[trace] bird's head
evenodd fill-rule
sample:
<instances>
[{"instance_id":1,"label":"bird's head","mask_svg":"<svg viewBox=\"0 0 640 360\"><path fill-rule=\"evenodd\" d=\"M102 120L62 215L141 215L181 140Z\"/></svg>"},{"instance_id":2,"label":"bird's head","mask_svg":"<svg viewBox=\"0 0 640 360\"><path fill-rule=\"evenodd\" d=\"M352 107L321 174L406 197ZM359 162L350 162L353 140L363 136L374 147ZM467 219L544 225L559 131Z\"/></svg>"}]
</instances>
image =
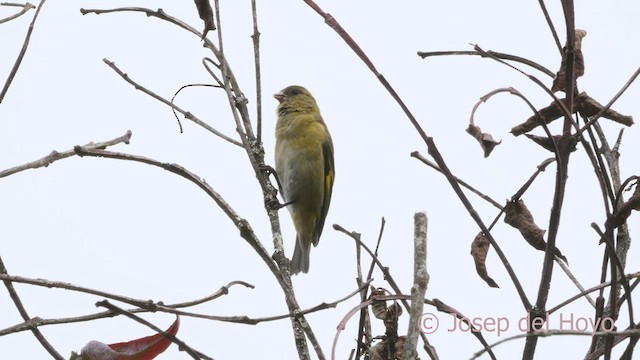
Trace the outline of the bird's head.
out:
<instances>
[{"instance_id":1,"label":"bird's head","mask_svg":"<svg viewBox=\"0 0 640 360\"><path fill-rule=\"evenodd\" d=\"M273 95L279 102L278 111L281 112L304 111L312 110L317 108L316 101L308 90L301 86L293 85L294 86L289 86L277 93Z\"/></svg>"}]
</instances>

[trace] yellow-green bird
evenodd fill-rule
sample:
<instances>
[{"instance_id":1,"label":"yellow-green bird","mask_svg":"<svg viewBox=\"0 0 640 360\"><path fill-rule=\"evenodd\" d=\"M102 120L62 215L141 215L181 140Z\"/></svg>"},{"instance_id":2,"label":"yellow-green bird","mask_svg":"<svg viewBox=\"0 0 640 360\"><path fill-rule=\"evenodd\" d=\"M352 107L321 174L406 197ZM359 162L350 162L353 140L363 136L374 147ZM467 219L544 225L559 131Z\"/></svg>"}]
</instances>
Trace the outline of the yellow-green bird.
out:
<instances>
[{"instance_id":1,"label":"yellow-green bird","mask_svg":"<svg viewBox=\"0 0 640 360\"><path fill-rule=\"evenodd\" d=\"M310 264L309 260L311 244L316 246L319 241L330 204L335 171L334 166L334 152L332 140L326 125L323 120L316 102L308 90L300 86L290 86L273 95L279 102L277 113L275 159L277 175L282 189L284 201L288 206L297 234L296 242L291 262L291 273L296 275L300 272L308 273Z\"/></svg>"}]
</instances>

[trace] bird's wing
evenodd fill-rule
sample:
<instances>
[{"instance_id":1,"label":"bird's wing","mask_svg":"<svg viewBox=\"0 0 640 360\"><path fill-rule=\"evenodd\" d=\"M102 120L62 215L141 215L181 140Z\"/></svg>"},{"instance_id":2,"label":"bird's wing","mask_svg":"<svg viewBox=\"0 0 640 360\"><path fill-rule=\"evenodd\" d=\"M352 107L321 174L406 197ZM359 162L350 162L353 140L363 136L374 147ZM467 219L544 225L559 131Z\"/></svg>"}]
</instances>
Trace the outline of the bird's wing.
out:
<instances>
[{"instance_id":1,"label":"bird's wing","mask_svg":"<svg viewBox=\"0 0 640 360\"><path fill-rule=\"evenodd\" d=\"M314 239L313 244L315 247L318 243L321 235L330 204L335 173L333 147L333 146L330 136L322 145L324 164L324 178L323 199L320 216L318 219L314 232Z\"/></svg>"}]
</instances>

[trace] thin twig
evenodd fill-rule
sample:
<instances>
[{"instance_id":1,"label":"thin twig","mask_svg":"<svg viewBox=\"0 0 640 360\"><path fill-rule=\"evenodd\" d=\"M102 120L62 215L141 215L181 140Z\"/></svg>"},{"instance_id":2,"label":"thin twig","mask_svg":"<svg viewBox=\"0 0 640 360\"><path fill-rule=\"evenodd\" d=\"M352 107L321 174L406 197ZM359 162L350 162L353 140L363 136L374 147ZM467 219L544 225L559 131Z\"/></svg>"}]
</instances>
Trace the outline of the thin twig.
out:
<instances>
[{"instance_id":1,"label":"thin twig","mask_svg":"<svg viewBox=\"0 0 640 360\"><path fill-rule=\"evenodd\" d=\"M46 0L41 0L39 4L32 20L30 24L21 49L15 62L8 76L0 93L0 104L2 103L5 96L19 68L26 53L35 24L35 23Z\"/></svg>"},{"instance_id":2,"label":"thin twig","mask_svg":"<svg viewBox=\"0 0 640 360\"><path fill-rule=\"evenodd\" d=\"M501 204L496 201L489 196L481 192L471 185L465 181L455 176L455 180L463 187L469 190L495 207L500 210L503 208ZM410 156L417 159L428 166L441 173L442 173L441 169L437 165L421 155L418 151L413 151Z\"/></svg>"},{"instance_id":3,"label":"thin twig","mask_svg":"<svg viewBox=\"0 0 640 360\"><path fill-rule=\"evenodd\" d=\"M256 135L257 142L260 143L262 134L262 95L261 76L260 53L260 33L258 29L258 21L256 0L251 0L252 13L253 31L251 37L253 41L254 56L256 87L256 122L257 126Z\"/></svg>"},{"instance_id":4,"label":"thin twig","mask_svg":"<svg viewBox=\"0 0 640 360\"><path fill-rule=\"evenodd\" d=\"M47 167L55 161L67 158L76 155L73 149L62 152L53 151L48 155L40 159L7 169L0 171L0 178L2 178L29 169L36 169L42 167ZM91 142L83 146L87 148L102 149L121 143L128 144L132 135L131 131L129 130L123 135L111 140L95 143Z\"/></svg>"},{"instance_id":5,"label":"thin twig","mask_svg":"<svg viewBox=\"0 0 640 360\"><path fill-rule=\"evenodd\" d=\"M605 331L599 332L572 330L549 330L518 334L498 341L488 346L492 349L499 345L515 340L523 338L533 338L556 336L630 336L636 336L640 335L640 329L628 329L630 330L618 331ZM477 359L487 351L486 349L482 349L474 354L470 359ZM598 358L594 356L594 360ZM590 356L588 359L592 359Z\"/></svg>"},{"instance_id":6,"label":"thin twig","mask_svg":"<svg viewBox=\"0 0 640 360\"><path fill-rule=\"evenodd\" d=\"M423 52L418 52L417 54L424 59L428 57L439 56L449 56L464 55L486 57L492 56L503 60L507 60L516 62L521 63L527 65L552 77L556 76L552 71L541 65L528 59L521 57L509 54L489 50L485 53L474 51L445 51Z\"/></svg>"},{"instance_id":7,"label":"thin twig","mask_svg":"<svg viewBox=\"0 0 640 360\"><path fill-rule=\"evenodd\" d=\"M362 309L360 315L356 345L355 359L360 359L361 357L363 347L366 343L367 350L370 347L372 339L370 317L367 309ZM384 232L386 221L382 216L380 228L374 254L377 258L379 248ZM362 282L360 265L361 257L361 249L360 242L356 242L358 274L358 283ZM375 260L372 258L366 278L368 282L372 281L372 276L375 265ZM360 295L361 303L367 300L369 287L362 289ZM366 337L366 341L362 339Z\"/></svg>"},{"instance_id":8,"label":"thin twig","mask_svg":"<svg viewBox=\"0 0 640 360\"><path fill-rule=\"evenodd\" d=\"M17 13L12 15L5 18L0 19L0 24L13 20L21 16L26 13L30 10L35 8L34 4L28 3L23 4L11 3L0 3L1 6L7 6L22 7L22 9L18 12Z\"/></svg>"},{"instance_id":9,"label":"thin twig","mask_svg":"<svg viewBox=\"0 0 640 360\"><path fill-rule=\"evenodd\" d=\"M538 0L539 4L552 35L557 48L560 53L562 53L562 45L560 41L559 37L551 19L546 7L544 0ZM555 74L550 75L553 77L554 75Z\"/></svg>"},{"instance_id":10,"label":"thin twig","mask_svg":"<svg viewBox=\"0 0 640 360\"><path fill-rule=\"evenodd\" d=\"M597 290L603 289L610 286L612 282L607 282L592 287L588 289L584 290L568 299L546 311L551 314L578 299L588 294ZM632 278L640 279L640 272L635 272L637 273L633 273L625 275L626 279L634 279Z\"/></svg>"},{"instance_id":11,"label":"thin twig","mask_svg":"<svg viewBox=\"0 0 640 360\"><path fill-rule=\"evenodd\" d=\"M191 121L217 136L237 146L243 146L240 142L225 135L209 125L190 112L184 110L176 105L175 104L143 86L130 78L129 75L120 70L115 63L105 58L103 61L106 64L128 83L134 86L135 89L141 91L146 94L177 111L183 115L187 119Z\"/></svg>"},{"instance_id":12,"label":"thin twig","mask_svg":"<svg viewBox=\"0 0 640 360\"><path fill-rule=\"evenodd\" d=\"M30 321L31 319L11 281L3 280L3 282L15 306L23 320ZM32 327L29 329L33 334L34 336L46 351L55 359L60 360L65 360L60 354L49 342L40 331L37 327ZM0 276L5 276L8 272L0 256Z\"/></svg>"},{"instance_id":13,"label":"thin twig","mask_svg":"<svg viewBox=\"0 0 640 360\"><path fill-rule=\"evenodd\" d=\"M329 302L324 302L309 308L301 310L299 314L290 313L258 318L251 318L247 316L217 316L184 311L178 309L197 305L207 301L213 300L220 296L226 294L224 290L202 299L190 302L165 305L161 302L153 302L146 300L132 299L124 296L107 293L70 284L41 279L34 279L0 274L0 279L4 281L22 283L50 288L57 288L100 296L106 298L134 305L141 305L145 306L126 310L132 313L163 312L186 317L240 324L251 325L291 318L303 314L308 314L332 308L358 294L362 289L370 286L371 280L363 283L362 287L355 290L339 299ZM98 313L67 318L51 319L32 318L22 323L0 330L0 337L9 334L31 330L38 327L82 322L113 317L113 313L108 311ZM236 281L229 284L225 288L233 284L247 284L240 281Z\"/></svg>"},{"instance_id":14,"label":"thin twig","mask_svg":"<svg viewBox=\"0 0 640 360\"><path fill-rule=\"evenodd\" d=\"M226 285L221 287L217 292L208 296L195 300L179 303L168 305L166 307L175 308L183 308L190 307L202 304L216 299L220 297L228 294L231 287L235 285L240 285L254 290L255 286L246 282L242 281L232 281Z\"/></svg>"}]
</instances>

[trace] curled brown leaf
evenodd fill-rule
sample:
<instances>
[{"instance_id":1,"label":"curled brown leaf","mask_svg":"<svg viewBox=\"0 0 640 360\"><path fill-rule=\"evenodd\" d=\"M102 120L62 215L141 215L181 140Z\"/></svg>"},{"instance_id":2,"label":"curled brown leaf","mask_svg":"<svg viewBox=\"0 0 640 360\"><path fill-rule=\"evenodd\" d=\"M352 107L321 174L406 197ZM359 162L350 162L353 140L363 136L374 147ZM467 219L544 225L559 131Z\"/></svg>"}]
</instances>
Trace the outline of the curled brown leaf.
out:
<instances>
[{"instance_id":1,"label":"curled brown leaf","mask_svg":"<svg viewBox=\"0 0 640 360\"><path fill-rule=\"evenodd\" d=\"M371 305L371 309L374 315L377 319L384 320L386 315L387 310L387 306L385 301L379 300L374 300ZM371 292L369 298L371 299L372 297L385 295L384 289L371 287Z\"/></svg>"},{"instance_id":2,"label":"curled brown leaf","mask_svg":"<svg viewBox=\"0 0 640 360\"><path fill-rule=\"evenodd\" d=\"M545 149L551 152L556 152L556 147L561 137L560 135L554 135L550 138L546 136L538 136L530 134L525 134L525 136L531 140ZM571 153L572 152L576 151L576 141L574 141L570 149ZM572 137L573 141L574 140L576 139Z\"/></svg>"},{"instance_id":3,"label":"curled brown leaf","mask_svg":"<svg viewBox=\"0 0 640 360\"><path fill-rule=\"evenodd\" d=\"M484 152L484 158L488 157L493 150L497 145L501 143L501 141L497 141L493 138L491 134L487 133L483 133L479 127L473 124L470 124L466 131L471 135L478 141L482 148Z\"/></svg>"},{"instance_id":4,"label":"curled brown leaf","mask_svg":"<svg viewBox=\"0 0 640 360\"><path fill-rule=\"evenodd\" d=\"M504 209L505 215L504 222L519 230L525 240L534 248L541 251L545 251L547 244L544 239L545 230L539 228L535 223L532 215L524 203L522 199L508 202ZM561 258L567 263L567 260L557 247L554 251L555 255Z\"/></svg>"},{"instance_id":5,"label":"curled brown leaf","mask_svg":"<svg viewBox=\"0 0 640 360\"><path fill-rule=\"evenodd\" d=\"M385 334L388 336L397 336L398 322L398 318L402 315L403 311L401 306L396 302L395 302L390 306L387 309L384 320L385 330Z\"/></svg>"},{"instance_id":6,"label":"curled brown leaf","mask_svg":"<svg viewBox=\"0 0 640 360\"><path fill-rule=\"evenodd\" d=\"M579 77L583 75L585 70L583 54L581 50L581 44L584 37L586 36L587 32L583 30L575 29L574 46L574 65L573 67L574 73L573 77L574 81ZM563 49L562 54L561 66L553 82L551 90L552 92L563 91L566 85L567 57L566 50L566 45Z\"/></svg>"},{"instance_id":7,"label":"curled brown leaf","mask_svg":"<svg viewBox=\"0 0 640 360\"><path fill-rule=\"evenodd\" d=\"M204 22L204 27L203 34L202 38L206 37L208 31L212 31L216 29L215 23L214 22L213 11L209 0L194 0L200 17Z\"/></svg>"},{"instance_id":8,"label":"curled brown leaf","mask_svg":"<svg viewBox=\"0 0 640 360\"><path fill-rule=\"evenodd\" d=\"M490 243L486 236L482 233L479 233L474 239L471 245L471 249L470 253L474 260L477 273L490 287L499 288L497 284L488 274L485 262L488 251L490 247Z\"/></svg>"},{"instance_id":9,"label":"curled brown leaf","mask_svg":"<svg viewBox=\"0 0 640 360\"><path fill-rule=\"evenodd\" d=\"M587 118L596 115L605 107L589 96L586 92L581 92L577 98L576 102L576 106L577 110L582 116ZM611 109L607 109L601 116L605 118L627 126L630 126L634 124L632 116L623 115Z\"/></svg>"}]
</instances>

